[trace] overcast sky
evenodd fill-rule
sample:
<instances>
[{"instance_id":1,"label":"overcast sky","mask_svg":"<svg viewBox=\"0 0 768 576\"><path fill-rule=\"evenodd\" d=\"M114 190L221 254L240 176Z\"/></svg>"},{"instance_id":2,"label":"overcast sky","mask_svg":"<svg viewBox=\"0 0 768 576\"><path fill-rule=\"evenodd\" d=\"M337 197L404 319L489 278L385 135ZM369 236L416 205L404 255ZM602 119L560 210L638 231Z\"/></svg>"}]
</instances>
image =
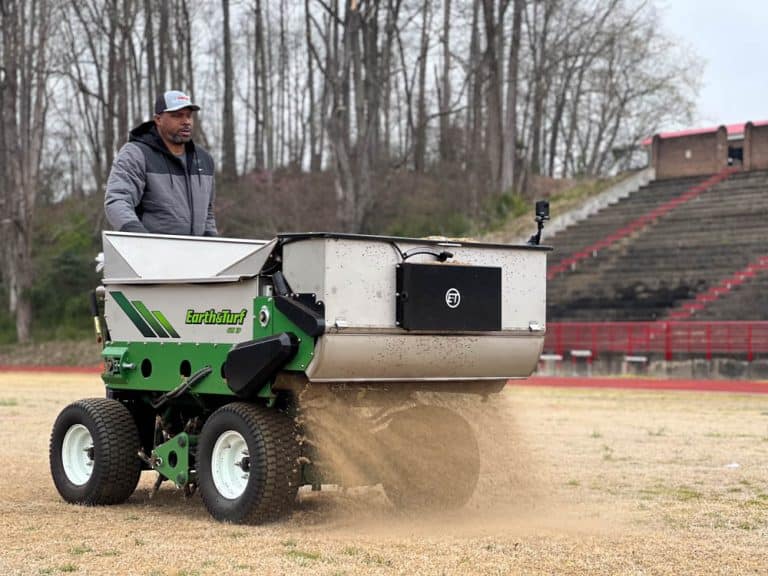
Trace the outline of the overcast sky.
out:
<instances>
[{"instance_id":1,"label":"overcast sky","mask_svg":"<svg viewBox=\"0 0 768 576\"><path fill-rule=\"evenodd\" d=\"M765 29L768 22L768 0L658 0L661 18L669 32L689 45L705 62L704 74L698 102L697 126L715 125L768 119L768 34Z\"/></svg>"}]
</instances>

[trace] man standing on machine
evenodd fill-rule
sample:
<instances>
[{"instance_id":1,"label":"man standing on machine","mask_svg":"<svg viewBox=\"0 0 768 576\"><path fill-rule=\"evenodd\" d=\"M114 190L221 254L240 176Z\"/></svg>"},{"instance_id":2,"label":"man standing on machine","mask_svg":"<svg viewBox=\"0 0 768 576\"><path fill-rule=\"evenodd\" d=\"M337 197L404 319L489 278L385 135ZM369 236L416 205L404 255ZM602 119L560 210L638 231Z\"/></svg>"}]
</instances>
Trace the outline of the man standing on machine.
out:
<instances>
[{"instance_id":1,"label":"man standing on machine","mask_svg":"<svg viewBox=\"0 0 768 576\"><path fill-rule=\"evenodd\" d=\"M192 130L196 113L200 108L183 92L172 90L161 94L156 100L153 120L143 123L131 131L129 141L122 147L113 163L106 187L105 200L105 214L112 227L117 231L181 235L218 236L214 213L215 188L213 160L209 153L192 141Z\"/></svg>"}]
</instances>

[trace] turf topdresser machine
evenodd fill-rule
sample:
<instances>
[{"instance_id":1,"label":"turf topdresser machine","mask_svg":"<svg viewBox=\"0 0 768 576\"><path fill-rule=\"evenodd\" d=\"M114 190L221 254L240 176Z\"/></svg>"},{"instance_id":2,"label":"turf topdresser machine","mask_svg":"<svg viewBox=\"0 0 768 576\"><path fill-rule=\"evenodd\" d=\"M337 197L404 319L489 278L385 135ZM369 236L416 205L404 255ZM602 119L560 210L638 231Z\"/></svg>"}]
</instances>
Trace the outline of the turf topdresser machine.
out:
<instances>
[{"instance_id":1,"label":"turf topdresser machine","mask_svg":"<svg viewBox=\"0 0 768 576\"><path fill-rule=\"evenodd\" d=\"M289 511L301 484L321 482L313 467L312 446L302 442L303 426L297 407L301 395L332 396L352 406L375 405L423 391L490 395L501 390L507 379L528 377L536 365L545 335L546 248L535 242L520 246L326 233L286 234L267 241L104 232L104 280L93 298L94 318L102 341L106 398L78 400L60 412L51 436L50 461L54 483L65 501L90 505L123 503L136 488L142 469L159 472L156 487L168 479L189 494L199 489L206 508L217 519L234 522L264 522ZM382 479L387 495L398 503L417 505L431 493L429 478ZM430 415L417 405L392 411L384 431L428 435ZM473 491L477 465L456 462L455 474L469 476L457 485L449 501L463 503ZM439 448L449 454L454 450L450 441ZM458 436L463 423L456 421L452 435Z\"/></svg>"}]
</instances>

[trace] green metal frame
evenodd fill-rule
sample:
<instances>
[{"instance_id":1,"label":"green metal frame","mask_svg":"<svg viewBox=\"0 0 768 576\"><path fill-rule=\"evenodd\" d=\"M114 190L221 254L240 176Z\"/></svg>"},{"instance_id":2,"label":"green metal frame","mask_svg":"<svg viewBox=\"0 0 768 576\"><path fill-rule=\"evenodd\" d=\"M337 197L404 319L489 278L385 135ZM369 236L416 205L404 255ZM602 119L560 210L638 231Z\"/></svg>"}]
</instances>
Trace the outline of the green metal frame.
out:
<instances>
[{"instance_id":1,"label":"green metal frame","mask_svg":"<svg viewBox=\"0 0 768 576\"><path fill-rule=\"evenodd\" d=\"M212 373L196 386L195 394L212 394L233 395L222 375L221 367L225 361L232 344L206 344L163 342L113 342L102 351L106 365L115 364L115 359L120 358L120 370L118 375L112 370L101 375L108 388L143 391L166 392L175 389L183 379L182 366L189 368L188 376L206 366L211 366ZM112 356L113 352L120 352L119 356Z\"/></svg>"},{"instance_id":2,"label":"green metal frame","mask_svg":"<svg viewBox=\"0 0 768 576\"><path fill-rule=\"evenodd\" d=\"M197 445L197 436L184 433L180 433L164 443L156 447L152 452L153 460L159 462L153 467L157 472L174 482L177 486L182 487L191 480L189 467L190 459L190 447Z\"/></svg>"},{"instance_id":3,"label":"green metal frame","mask_svg":"<svg viewBox=\"0 0 768 576\"><path fill-rule=\"evenodd\" d=\"M255 339L285 332L293 332L299 340L299 348L293 359L284 366L283 370L303 372L308 366L314 356L314 349L315 343L314 339L289 320L274 304L274 299L270 297L256 297L254 301L254 323L253 338ZM259 317L263 307L268 309L269 321L262 327Z\"/></svg>"}]
</instances>

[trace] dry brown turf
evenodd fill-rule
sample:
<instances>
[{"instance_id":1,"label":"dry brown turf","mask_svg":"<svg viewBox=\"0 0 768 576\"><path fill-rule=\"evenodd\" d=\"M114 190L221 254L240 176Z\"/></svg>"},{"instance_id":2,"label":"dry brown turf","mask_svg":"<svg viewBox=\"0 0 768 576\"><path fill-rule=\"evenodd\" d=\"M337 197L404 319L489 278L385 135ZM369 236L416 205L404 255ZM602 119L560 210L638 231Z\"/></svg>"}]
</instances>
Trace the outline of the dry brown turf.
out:
<instances>
[{"instance_id":1,"label":"dry brown turf","mask_svg":"<svg viewBox=\"0 0 768 576\"><path fill-rule=\"evenodd\" d=\"M0 574L134 574L149 575L260 574L765 574L768 570L768 397L713 393L511 388L489 404L468 406L465 414L477 431L482 460L478 491L465 510L412 518L394 510L379 487L301 494L292 518L276 524L254 527L219 524L209 518L198 496L186 502L181 493L165 485L155 499L148 498L154 474L145 472L137 492L123 506L87 508L64 504L54 489L48 470L49 430L60 409L74 399L104 395L98 376L0 373Z\"/></svg>"}]
</instances>

